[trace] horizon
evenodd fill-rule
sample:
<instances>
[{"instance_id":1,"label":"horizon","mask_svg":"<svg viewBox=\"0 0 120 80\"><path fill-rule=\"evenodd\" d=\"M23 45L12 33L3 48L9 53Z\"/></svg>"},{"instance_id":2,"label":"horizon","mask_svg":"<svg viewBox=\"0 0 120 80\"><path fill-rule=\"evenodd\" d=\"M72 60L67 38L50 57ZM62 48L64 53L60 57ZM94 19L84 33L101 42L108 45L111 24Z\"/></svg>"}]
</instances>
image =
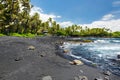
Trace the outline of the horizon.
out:
<instances>
[{"instance_id":1,"label":"horizon","mask_svg":"<svg viewBox=\"0 0 120 80\"><path fill-rule=\"evenodd\" d=\"M92 1L93 0L76 0L72 1L64 0L66 1L60 0L56 0L52 1L46 0L41 1L39 0L31 0L31 4L34 6L31 10L31 13L29 14L33 15L35 12L39 13L40 17L41 17L42 21L46 21L50 17L58 23L63 27L72 26L70 25L76 24L84 27L85 26L89 27L90 28L104 28L102 27L108 28L113 31L120 31L120 0L99 0L101 1L96 0Z\"/></svg>"}]
</instances>

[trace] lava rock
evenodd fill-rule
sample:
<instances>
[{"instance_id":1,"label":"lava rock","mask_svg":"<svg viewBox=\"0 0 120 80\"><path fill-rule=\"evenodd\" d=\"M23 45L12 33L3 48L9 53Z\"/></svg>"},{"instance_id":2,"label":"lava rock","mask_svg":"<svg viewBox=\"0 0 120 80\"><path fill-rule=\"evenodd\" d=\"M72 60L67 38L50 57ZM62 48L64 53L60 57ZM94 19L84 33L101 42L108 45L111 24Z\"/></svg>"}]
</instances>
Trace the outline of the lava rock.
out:
<instances>
[{"instance_id":1,"label":"lava rock","mask_svg":"<svg viewBox=\"0 0 120 80\"><path fill-rule=\"evenodd\" d=\"M93 79L96 80L102 80L104 79L98 78Z\"/></svg>"},{"instance_id":2,"label":"lava rock","mask_svg":"<svg viewBox=\"0 0 120 80\"><path fill-rule=\"evenodd\" d=\"M110 80L108 76L107 76L103 79L106 80Z\"/></svg>"},{"instance_id":3,"label":"lava rock","mask_svg":"<svg viewBox=\"0 0 120 80\"><path fill-rule=\"evenodd\" d=\"M52 77L50 76L45 76L41 79L44 80L52 80Z\"/></svg>"},{"instance_id":4,"label":"lava rock","mask_svg":"<svg viewBox=\"0 0 120 80\"><path fill-rule=\"evenodd\" d=\"M87 80L89 79L85 76L77 76L79 77L75 77L74 80Z\"/></svg>"},{"instance_id":5,"label":"lava rock","mask_svg":"<svg viewBox=\"0 0 120 80\"><path fill-rule=\"evenodd\" d=\"M67 50L63 50L63 53L69 53L71 51Z\"/></svg>"},{"instance_id":6,"label":"lava rock","mask_svg":"<svg viewBox=\"0 0 120 80\"><path fill-rule=\"evenodd\" d=\"M46 55L47 54L43 53L39 55L42 57L45 57Z\"/></svg>"},{"instance_id":7,"label":"lava rock","mask_svg":"<svg viewBox=\"0 0 120 80\"><path fill-rule=\"evenodd\" d=\"M120 59L120 54L119 55L118 53L117 58Z\"/></svg>"},{"instance_id":8,"label":"lava rock","mask_svg":"<svg viewBox=\"0 0 120 80\"><path fill-rule=\"evenodd\" d=\"M18 61L19 61L23 59L22 57L17 57L13 60Z\"/></svg>"},{"instance_id":9,"label":"lava rock","mask_svg":"<svg viewBox=\"0 0 120 80\"><path fill-rule=\"evenodd\" d=\"M111 72L109 71L104 71L103 74L106 75L110 76L111 74Z\"/></svg>"},{"instance_id":10,"label":"lava rock","mask_svg":"<svg viewBox=\"0 0 120 80\"><path fill-rule=\"evenodd\" d=\"M28 50L35 50L35 47L33 46L28 46Z\"/></svg>"},{"instance_id":11,"label":"lava rock","mask_svg":"<svg viewBox=\"0 0 120 80\"><path fill-rule=\"evenodd\" d=\"M72 62L69 62L70 64L75 65L83 65L83 62L79 60L75 60L77 59L73 60Z\"/></svg>"}]
</instances>

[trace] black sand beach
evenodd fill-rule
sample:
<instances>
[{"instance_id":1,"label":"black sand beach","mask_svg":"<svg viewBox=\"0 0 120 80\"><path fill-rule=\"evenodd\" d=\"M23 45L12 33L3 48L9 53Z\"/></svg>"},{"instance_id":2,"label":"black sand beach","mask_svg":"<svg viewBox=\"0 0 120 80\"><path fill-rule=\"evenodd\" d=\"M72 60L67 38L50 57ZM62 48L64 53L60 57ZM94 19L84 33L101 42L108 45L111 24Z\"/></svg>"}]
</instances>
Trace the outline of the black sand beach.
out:
<instances>
[{"instance_id":1,"label":"black sand beach","mask_svg":"<svg viewBox=\"0 0 120 80\"><path fill-rule=\"evenodd\" d=\"M95 68L85 65L71 65L69 64L69 60L63 58L58 55L57 54L56 43L61 41L65 39L61 38L55 37L39 37L32 39L27 38L11 37L0 37L0 80L42 80L43 77L47 76L51 76L52 78L52 80L75 80L74 78L77 76L85 76L89 79L87 80L93 80L100 77L102 78L107 77L101 71ZM108 77L110 77L110 80L120 80L120 77L112 74ZM31 45L35 47L35 50L28 50L28 46L32 46Z\"/></svg>"}]
</instances>

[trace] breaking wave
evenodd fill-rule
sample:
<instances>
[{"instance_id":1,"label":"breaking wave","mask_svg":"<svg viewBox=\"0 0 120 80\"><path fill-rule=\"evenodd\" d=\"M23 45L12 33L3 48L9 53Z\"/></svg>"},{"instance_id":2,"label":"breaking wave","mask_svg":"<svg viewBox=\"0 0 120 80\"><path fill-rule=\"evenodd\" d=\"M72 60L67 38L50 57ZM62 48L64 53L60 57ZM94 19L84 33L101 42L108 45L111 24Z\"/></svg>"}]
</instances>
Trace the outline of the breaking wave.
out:
<instances>
[{"instance_id":1,"label":"breaking wave","mask_svg":"<svg viewBox=\"0 0 120 80\"><path fill-rule=\"evenodd\" d=\"M95 38L94 37L93 42L89 43L81 43L83 44L77 43L70 43L68 42L64 44L64 48L69 48L71 52L69 55L70 56L74 58L80 59L86 63L87 64L91 64L95 63L100 65L99 68L110 70L111 72L115 74L120 75L120 63L118 64L116 60L118 60L117 55L119 55L120 53L120 38Z\"/></svg>"}]
</instances>

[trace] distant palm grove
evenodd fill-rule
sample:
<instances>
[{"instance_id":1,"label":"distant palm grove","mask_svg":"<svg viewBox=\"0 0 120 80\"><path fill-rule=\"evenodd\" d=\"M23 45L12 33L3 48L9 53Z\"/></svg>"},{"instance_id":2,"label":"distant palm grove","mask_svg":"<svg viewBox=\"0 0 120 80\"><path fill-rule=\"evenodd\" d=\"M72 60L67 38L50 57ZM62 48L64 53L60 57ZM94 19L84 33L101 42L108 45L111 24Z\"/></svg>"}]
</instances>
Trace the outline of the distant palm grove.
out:
<instances>
[{"instance_id":1,"label":"distant palm grove","mask_svg":"<svg viewBox=\"0 0 120 80\"><path fill-rule=\"evenodd\" d=\"M52 18L49 18L48 21L44 22L40 19L40 17L38 13L36 13L32 16L29 14L32 7L34 7L30 4L30 0L0 0L0 34L6 35L10 36L9 35L17 33L18 34L29 34L40 35L44 35L44 33L47 33L47 35L65 36L70 36L87 37L92 37L90 36L99 37L120 37L120 32L113 32L109 29L105 28L93 28L91 29L86 26L84 29L82 26L75 25L67 26L64 28L60 26L57 22L52 20Z\"/></svg>"}]
</instances>

